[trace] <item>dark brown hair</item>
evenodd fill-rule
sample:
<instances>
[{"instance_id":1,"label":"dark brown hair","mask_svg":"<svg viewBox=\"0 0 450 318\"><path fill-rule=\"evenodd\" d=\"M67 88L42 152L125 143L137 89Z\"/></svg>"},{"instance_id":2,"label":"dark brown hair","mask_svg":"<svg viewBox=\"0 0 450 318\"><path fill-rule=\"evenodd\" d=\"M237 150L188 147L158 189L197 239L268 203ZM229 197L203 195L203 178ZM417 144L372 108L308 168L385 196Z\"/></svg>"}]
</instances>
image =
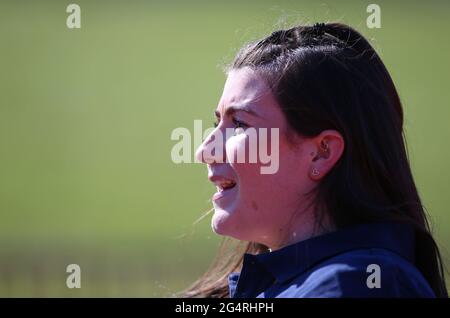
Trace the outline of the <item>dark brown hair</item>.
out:
<instances>
[{"instance_id":1,"label":"dark brown hair","mask_svg":"<svg viewBox=\"0 0 450 318\"><path fill-rule=\"evenodd\" d=\"M342 156L330 173L323 178L314 193L315 215L319 224L326 212L337 229L359 224L386 221L395 221L411 224L416 230L416 265L431 286L437 297L447 297L442 262L438 247L431 234L425 213L410 168L403 131L403 115L402 106L394 84L385 66L373 48L363 36L349 26L339 23L329 23L310 26L299 26L274 32L269 36L244 46L235 58L229 69L252 68L269 84L291 129L301 136L313 137L328 129L334 129L341 133L346 144ZM189 297L228 297L227 275L240 269L244 253L260 253L268 250L261 244L241 242L242 248L231 247L231 255L224 255L225 243L211 269L183 294Z\"/></svg>"}]
</instances>

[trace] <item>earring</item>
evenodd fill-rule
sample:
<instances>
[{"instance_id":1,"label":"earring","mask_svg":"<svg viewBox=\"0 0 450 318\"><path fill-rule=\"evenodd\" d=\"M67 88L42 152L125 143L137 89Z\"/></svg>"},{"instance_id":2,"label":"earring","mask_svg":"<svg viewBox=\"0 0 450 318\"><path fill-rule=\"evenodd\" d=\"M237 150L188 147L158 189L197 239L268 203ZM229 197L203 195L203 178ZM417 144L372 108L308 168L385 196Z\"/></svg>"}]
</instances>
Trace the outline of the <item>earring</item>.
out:
<instances>
[{"instance_id":1,"label":"earring","mask_svg":"<svg viewBox=\"0 0 450 318\"><path fill-rule=\"evenodd\" d=\"M318 169L314 168L312 170L312 176L318 176L320 173Z\"/></svg>"}]
</instances>

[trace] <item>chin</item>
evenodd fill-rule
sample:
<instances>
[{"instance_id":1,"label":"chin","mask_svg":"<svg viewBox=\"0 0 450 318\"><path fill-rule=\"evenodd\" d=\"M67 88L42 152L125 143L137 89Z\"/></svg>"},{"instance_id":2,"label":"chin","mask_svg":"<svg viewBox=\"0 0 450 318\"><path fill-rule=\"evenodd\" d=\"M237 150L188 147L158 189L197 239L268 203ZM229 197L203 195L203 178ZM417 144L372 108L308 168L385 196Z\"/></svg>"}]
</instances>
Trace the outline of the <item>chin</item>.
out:
<instances>
[{"instance_id":1,"label":"chin","mask_svg":"<svg viewBox=\"0 0 450 318\"><path fill-rule=\"evenodd\" d=\"M211 221L211 225L213 232L219 235L224 236L230 237L237 240L244 241L249 241L249 239L247 231L245 231L249 228L243 225L246 222L243 222L242 218L238 218L236 217L238 214L227 211L221 209L215 208L215 211Z\"/></svg>"},{"instance_id":2,"label":"chin","mask_svg":"<svg viewBox=\"0 0 450 318\"><path fill-rule=\"evenodd\" d=\"M230 212L217 208L215 208L214 214L211 221L211 225L212 229L216 234L226 236L230 236L234 237L232 222L233 224L233 218Z\"/></svg>"}]
</instances>

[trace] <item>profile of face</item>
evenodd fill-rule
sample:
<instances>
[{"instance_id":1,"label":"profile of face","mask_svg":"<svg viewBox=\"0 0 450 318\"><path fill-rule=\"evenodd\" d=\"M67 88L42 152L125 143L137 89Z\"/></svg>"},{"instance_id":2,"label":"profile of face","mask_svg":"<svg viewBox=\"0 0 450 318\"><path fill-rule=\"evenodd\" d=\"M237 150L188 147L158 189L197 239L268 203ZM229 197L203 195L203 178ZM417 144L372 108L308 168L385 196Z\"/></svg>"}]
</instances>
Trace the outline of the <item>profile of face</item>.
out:
<instances>
[{"instance_id":1,"label":"profile of face","mask_svg":"<svg viewBox=\"0 0 450 318\"><path fill-rule=\"evenodd\" d=\"M203 142L196 152L197 160L207 164L209 180L218 188L212 198L214 213L212 220L212 228L217 234L229 236L241 240L261 243L273 249L286 245L290 241L309 235L314 221L307 195L335 164L343 149L342 137L335 131L325 131L313 138L304 138L293 132L290 128L282 111L271 90L263 79L253 70L248 67L229 71L221 98L215 111L217 122L216 128ZM265 128L268 132L273 128L278 129L278 168L275 173L263 174L260 169L264 164L258 156L256 162L239 162L230 157L240 149L248 149L249 135L245 132L251 128L258 132ZM221 132L224 137L222 150L223 160L218 160L211 148L215 146L217 131ZM228 137L225 130L234 129L234 134Z\"/></svg>"}]
</instances>

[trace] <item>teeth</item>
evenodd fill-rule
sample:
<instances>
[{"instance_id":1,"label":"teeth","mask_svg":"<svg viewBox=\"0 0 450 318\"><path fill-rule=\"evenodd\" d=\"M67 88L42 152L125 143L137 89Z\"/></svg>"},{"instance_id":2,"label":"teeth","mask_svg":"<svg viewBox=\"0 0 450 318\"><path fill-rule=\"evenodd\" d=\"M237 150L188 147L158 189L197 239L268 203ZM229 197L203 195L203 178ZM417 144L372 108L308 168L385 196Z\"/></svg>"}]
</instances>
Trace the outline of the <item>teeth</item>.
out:
<instances>
[{"instance_id":1,"label":"teeth","mask_svg":"<svg viewBox=\"0 0 450 318\"><path fill-rule=\"evenodd\" d=\"M218 186L219 190L222 190L227 189L235 185L235 182L230 180L226 180L221 182L220 183Z\"/></svg>"}]
</instances>

